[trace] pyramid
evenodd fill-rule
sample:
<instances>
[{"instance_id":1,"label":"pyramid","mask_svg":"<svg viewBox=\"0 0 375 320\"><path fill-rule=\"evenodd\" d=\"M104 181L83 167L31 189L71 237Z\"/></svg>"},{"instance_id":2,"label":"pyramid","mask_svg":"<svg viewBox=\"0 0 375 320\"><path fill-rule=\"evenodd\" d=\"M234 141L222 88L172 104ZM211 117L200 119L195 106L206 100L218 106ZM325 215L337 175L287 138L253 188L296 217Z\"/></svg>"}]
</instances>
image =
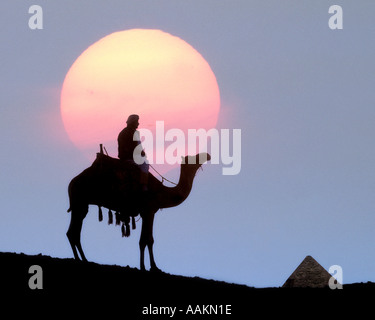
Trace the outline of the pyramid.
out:
<instances>
[{"instance_id":1,"label":"pyramid","mask_svg":"<svg viewBox=\"0 0 375 320\"><path fill-rule=\"evenodd\" d=\"M306 288L322 288L328 286L331 276L315 259L310 256L306 256L306 257L285 282L282 287L287 288L295 287Z\"/></svg>"}]
</instances>

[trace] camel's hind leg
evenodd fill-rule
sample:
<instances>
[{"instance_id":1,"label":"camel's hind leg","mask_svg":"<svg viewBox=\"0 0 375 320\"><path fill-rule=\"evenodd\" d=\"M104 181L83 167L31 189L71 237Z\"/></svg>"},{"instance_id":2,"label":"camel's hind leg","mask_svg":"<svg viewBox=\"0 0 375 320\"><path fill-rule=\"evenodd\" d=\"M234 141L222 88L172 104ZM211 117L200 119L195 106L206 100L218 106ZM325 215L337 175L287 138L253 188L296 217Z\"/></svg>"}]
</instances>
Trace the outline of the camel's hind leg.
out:
<instances>
[{"instance_id":1,"label":"camel's hind leg","mask_svg":"<svg viewBox=\"0 0 375 320\"><path fill-rule=\"evenodd\" d=\"M83 261L87 261L82 248L80 238L83 221L88 211L88 208L80 209L73 209L71 212L71 221L67 232L67 236L71 245L75 260L80 260L77 252L77 248L82 260Z\"/></svg>"}]
</instances>

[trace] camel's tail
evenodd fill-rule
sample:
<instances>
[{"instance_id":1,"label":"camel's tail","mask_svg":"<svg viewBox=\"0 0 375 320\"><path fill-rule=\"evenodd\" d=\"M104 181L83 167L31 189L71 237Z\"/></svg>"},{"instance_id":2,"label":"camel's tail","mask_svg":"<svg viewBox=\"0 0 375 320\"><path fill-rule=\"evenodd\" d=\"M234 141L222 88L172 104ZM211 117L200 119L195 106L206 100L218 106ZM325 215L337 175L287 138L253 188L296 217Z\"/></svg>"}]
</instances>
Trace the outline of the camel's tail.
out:
<instances>
[{"instance_id":1,"label":"camel's tail","mask_svg":"<svg viewBox=\"0 0 375 320\"><path fill-rule=\"evenodd\" d=\"M68 210L67 211L67 212L71 212L72 210L70 206Z\"/></svg>"}]
</instances>

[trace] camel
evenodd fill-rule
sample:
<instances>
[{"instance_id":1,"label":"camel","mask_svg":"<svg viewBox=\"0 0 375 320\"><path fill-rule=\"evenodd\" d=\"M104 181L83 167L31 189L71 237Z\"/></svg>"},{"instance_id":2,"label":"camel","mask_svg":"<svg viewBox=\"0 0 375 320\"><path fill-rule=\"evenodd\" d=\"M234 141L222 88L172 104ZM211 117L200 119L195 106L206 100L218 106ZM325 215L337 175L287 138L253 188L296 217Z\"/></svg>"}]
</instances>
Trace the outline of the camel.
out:
<instances>
[{"instance_id":1,"label":"camel","mask_svg":"<svg viewBox=\"0 0 375 320\"><path fill-rule=\"evenodd\" d=\"M134 217L139 214L142 219L142 226L139 244L140 252L140 270L145 271L144 252L147 245L149 253L150 263L150 271L160 271L155 262L153 251L153 225L155 213L160 209L168 208L177 206L183 202L191 192L193 181L198 170L204 161L212 159L208 153L202 153L195 156L187 156L182 158L179 182L175 187L167 187L150 173L148 181L148 192L140 192L139 175L139 168L133 163L125 164L118 159L109 157L101 152L91 166L72 179L69 185L68 190L70 206L67 212L71 212L71 219L67 234L75 259L87 262L86 258L82 249L80 238L83 221L87 214L89 205L97 205L99 209L99 221L103 220L101 207L109 208L109 223L112 223L112 210L116 212L116 224L123 223L122 228L123 236L130 236L129 221L133 217L133 230L135 226ZM78 252L82 258L79 259Z\"/></svg>"}]
</instances>

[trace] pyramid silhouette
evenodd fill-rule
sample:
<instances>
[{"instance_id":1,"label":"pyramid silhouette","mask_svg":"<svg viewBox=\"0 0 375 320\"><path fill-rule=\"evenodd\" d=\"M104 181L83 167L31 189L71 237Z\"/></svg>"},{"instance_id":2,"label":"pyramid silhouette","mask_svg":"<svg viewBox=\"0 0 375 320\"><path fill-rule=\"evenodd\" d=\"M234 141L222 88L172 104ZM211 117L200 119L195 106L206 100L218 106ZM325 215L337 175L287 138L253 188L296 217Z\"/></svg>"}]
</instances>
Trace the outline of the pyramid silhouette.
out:
<instances>
[{"instance_id":1,"label":"pyramid silhouette","mask_svg":"<svg viewBox=\"0 0 375 320\"><path fill-rule=\"evenodd\" d=\"M307 288L322 288L328 286L331 276L315 259L310 256L306 256L305 258L285 282L282 287L287 288L296 287Z\"/></svg>"}]
</instances>

